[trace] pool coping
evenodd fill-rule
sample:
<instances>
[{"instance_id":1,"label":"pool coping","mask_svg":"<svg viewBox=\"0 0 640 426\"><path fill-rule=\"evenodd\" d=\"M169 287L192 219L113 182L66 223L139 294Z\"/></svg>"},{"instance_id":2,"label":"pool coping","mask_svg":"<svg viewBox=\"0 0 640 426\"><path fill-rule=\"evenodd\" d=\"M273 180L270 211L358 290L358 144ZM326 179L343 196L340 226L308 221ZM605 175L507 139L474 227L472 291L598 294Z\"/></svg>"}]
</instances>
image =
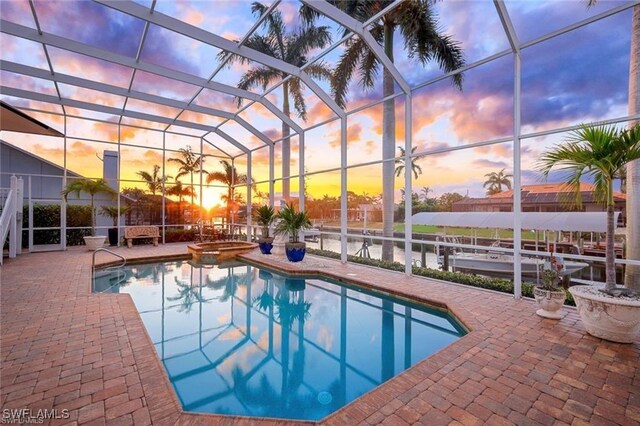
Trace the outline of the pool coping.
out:
<instances>
[{"instance_id":1,"label":"pool coping","mask_svg":"<svg viewBox=\"0 0 640 426\"><path fill-rule=\"evenodd\" d=\"M346 278L338 273L308 266L301 268L299 263L284 262L284 259L259 254L255 251L236 256L237 259L259 266L263 266L290 276L312 276L329 279L417 303L445 310L456 318L466 330L466 334L384 382L366 392L337 410L317 421L236 415L225 415L184 411L180 400L161 361L131 296L125 293L111 295L126 300L130 308L124 312L134 311L136 330L147 342L133 341L132 348L145 394L150 393L147 400L151 412L155 403L156 382L153 377L160 369L165 389L169 395L178 415L201 418L215 421L264 422L282 424L322 424L335 422L362 422L366 418L354 413L361 412L356 405L368 400L376 400L382 405L387 401L378 393L386 393L387 389L393 389L394 393L399 395L411 388L414 383L409 379L419 371L426 376L445 366L450 361L452 356L458 356L477 345L484 337L482 332L485 328L468 310L461 306L451 306L451 303L439 298L424 298L398 288L380 286L352 276ZM187 260L191 257L190 253L166 255L147 255L140 253L127 258L127 264L138 264L158 261ZM99 261L95 263L96 269L120 265L119 261ZM340 264L336 260L308 254L309 258ZM88 291L100 298L101 293L92 293L92 275ZM383 270L386 273L394 273L404 277L408 277L400 272ZM179 421L167 413L172 418L167 417L167 421ZM153 361L148 354L149 350L153 353ZM471 290L483 290L465 286ZM146 386L147 379L153 384ZM496 293L501 296L511 297L505 294ZM127 328L132 324L127 321ZM440 282L444 284L452 284L447 282Z\"/></svg>"}]
</instances>

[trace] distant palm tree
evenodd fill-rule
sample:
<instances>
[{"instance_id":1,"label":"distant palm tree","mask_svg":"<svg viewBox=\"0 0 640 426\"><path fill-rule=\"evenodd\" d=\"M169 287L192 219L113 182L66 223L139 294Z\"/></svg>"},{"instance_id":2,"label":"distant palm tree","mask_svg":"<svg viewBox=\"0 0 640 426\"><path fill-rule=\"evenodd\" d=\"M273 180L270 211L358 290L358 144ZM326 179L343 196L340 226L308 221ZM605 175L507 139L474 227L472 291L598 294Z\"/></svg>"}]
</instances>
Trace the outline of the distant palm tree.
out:
<instances>
[{"instance_id":1,"label":"distant palm tree","mask_svg":"<svg viewBox=\"0 0 640 426\"><path fill-rule=\"evenodd\" d=\"M217 182L227 186L227 195L223 197L226 202L226 216L227 224L232 223L230 222L231 216L231 210L232 204L235 199L233 194L234 190L234 185L246 184L248 180L247 176L244 174L239 174L234 166L228 160L221 160L220 163L223 167L223 171L209 172L207 179L207 183Z\"/></svg>"},{"instance_id":2,"label":"distant palm tree","mask_svg":"<svg viewBox=\"0 0 640 426\"><path fill-rule=\"evenodd\" d=\"M423 197L423 198L426 203L429 199L429 193L434 191L429 187L427 186L423 187L421 192L424 194Z\"/></svg>"},{"instance_id":3,"label":"distant palm tree","mask_svg":"<svg viewBox=\"0 0 640 426\"><path fill-rule=\"evenodd\" d=\"M243 44L247 47L299 67L307 65L307 56L310 51L327 47L331 42L330 28L326 26L313 27L311 20L304 26L287 33L281 12L277 9L269 14L263 25L266 30L266 34L262 35L257 34L252 36ZM238 87L245 90L256 87L260 87L264 90L270 85L280 81L288 76L285 72L267 66L257 66L248 70L241 78ZM293 99L294 106L300 118L306 121L306 107L303 94L303 84L299 78L294 77L282 84L283 103L282 110L286 116L290 116L290 98ZM282 121L282 177L290 177L290 129L288 124ZM330 81L332 73L322 61L306 66L304 72L317 79ZM262 16L268 7L258 2L253 2L251 9L256 18ZM290 187L289 180L285 179L282 183L283 198L288 201L290 194ZM242 64L251 62L246 58L238 55L230 55L228 63L238 62ZM219 59L226 58L227 52L220 52ZM242 105L242 98L237 98L238 105Z\"/></svg>"},{"instance_id":4,"label":"distant palm tree","mask_svg":"<svg viewBox=\"0 0 640 426\"><path fill-rule=\"evenodd\" d=\"M538 169L547 177L553 168L557 167L561 171L565 172L567 177L567 185L575 195L575 203L580 207L581 201L580 181L585 176L591 176L595 182L594 193L596 200L605 205L607 210L606 257L606 290L611 290L616 287L614 241L614 199L613 180L618 176L621 169L631 162L640 159L640 123L627 130L618 131L615 126L582 126L578 129L573 131L563 144L556 146L547 152L539 159ZM640 288L640 282L636 281L628 286L636 289Z\"/></svg>"},{"instance_id":5,"label":"distant palm tree","mask_svg":"<svg viewBox=\"0 0 640 426\"><path fill-rule=\"evenodd\" d=\"M194 173L207 173L203 168L204 159L202 155L194 154L190 146L186 148L181 148L178 150L183 158L171 158L167 161L173 162L179 165L179 172L176 176L176 180L188 175L190 176L191 202L191 220L193 220L193 210L195 194L194 183Z\"/></svg>"},{"instance_id":6,"label":"distant palm tree","mask_svg":"<svg viewBox=\"0 0 640 426\"><path fill-rule=\"evenodd\" d=\"M180 221L182 224L183 220L182 203L184 197L191 196L193 204L193 197L197 198L195 193L192 188L193 187L183 186L182 181L176 181L174 185L170 188L166 190L166 194L170 196L175 196L179 198L179 207L178 207L180 214Z\"/></svg>"},{"instance_id":7,"label":"distant palm tree","mask_svg":"<svg viewBox=\"0 0 640 426\"><path fill-rule=\"evenodd\" d=\"M152 195L156 195L157 193L162 191L163 186L167 181L167 180L173 178L170 176L166 176L162 177L159 173L161 168L159 165L154 165L152 173L144 171L139 171L135 173L143 180L146 185L148 190Z\"/></svg>"},{"instance_id":8,"label":"distant palm tree","mask_svg":"<svg viewBox=\"0 0 640 426\"><path fill-rule=\"evenodd\" d=\"M502 192L502 188L503 186L510 190L512 189L511 181L508 179L513 177L513 174L504 174L505 168L498 172L492 172L484 175L488 178L484 183L482 187L487 188L487 195L491 195L496 194Z\"/></svg>"},{"instance_id":9,"label":"distant palm tree","mask_svg":"<svg viewBox=\"0 0 640 426\"><path fill-rule=\"evenodd\" d=\"M163 188L169 178L170 180L172 176L160 176L160 171L161 167L158 165L154 165L152 173L144 171L138 171L136 174L143 180L152 196L151 205L151 224L155 223L154 218L154 209L158 202L155 196L158 192L162 192Z\"/></svg>"},{"instance_id":10,"label":"distant palm tree","mask_svg":"<svg viewBox=\"0 0 640 426\"><path fill-rule=\"evenodd\" d=\"M65 187L62 192L63 197L67 202L68 195L74 192L79 199L81 192L86 192L90 197L90 204L92 215L92 227L91 231L93 236L95 236L96 220L96 211L94 201L96 195L103 192L111 197L116 197L117 193L109 184L105 179L100 178L95 180L91 179L84 179L74 180Z\"/></svg>"},{"instance_id":11,"label":"distant palm tree","mask_svg":"<svg viewBox=\"0 0 640 426\"><path fill-rule=\"evenodd\" d=\"M406 152L404 148L398 145L400 152L399 158L395 160L395 164L397 164L395 171L395 176L400 177L404 171L405 167L405 154ZM422 168L415 162L418 160L424 157L424 156L411 157L411 169L413 173L415 179L418 179L418 176L423 173ZM413 147L411 150L412 155L418 147Z\"/></svg>"},{"instance_id":12,"label":"distant palm tree","mask_svg":"<svg viewBox=\"0 0 640 426\"><path fill-rule=\"evenodd\" d=\"M375 40L383 46L386 55L393 63L394 57L394 40L395 30L399 28L409 57L417 57L422 64L435 60L441 69L448 73L460 68L464 65L463 55L458 42L440 31L432 0L408 0L375 21L369 29ZM349 85L354 73L358 68L362 86L370 89L374 87L380 64L377 58L360 37L352 37L346 44L346 48L337 64L332 81L332 91L338 105L343 106ZM382 156L385 161L394 158L395 136L395 99L390 96L394 94L394 80L388 69L383 69L383 98L388 98L383 104L383 115ZM383 163L382 177L383 185L383 237L393 237L394 199L394 165L390 160ZM389 4L388 0L354 0L350 1L330 0L333 4L361 22L366 22ZM383 240L382 260L393 260L393 241ZM461 89L462 83L462 74L458 73L452 77L454 85Z\"/></svg>"}]
</instances>

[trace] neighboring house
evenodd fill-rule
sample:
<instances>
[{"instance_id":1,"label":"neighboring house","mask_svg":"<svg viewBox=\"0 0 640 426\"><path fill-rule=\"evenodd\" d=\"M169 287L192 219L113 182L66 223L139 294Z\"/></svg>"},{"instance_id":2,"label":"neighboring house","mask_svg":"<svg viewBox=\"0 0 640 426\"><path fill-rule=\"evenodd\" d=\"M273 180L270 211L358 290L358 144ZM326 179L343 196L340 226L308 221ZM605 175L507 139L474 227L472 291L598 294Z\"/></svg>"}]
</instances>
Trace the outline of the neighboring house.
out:
<instances>
[{"instance_id":1,"label":"neighboring house","mask_svg":"<svg viewBox=\"0 0 640 426\"><path fill-rule=\"evenodd\" d=\"M35 204L53 204L62 202L62 196L64 168L54 163L4 141L0 140L0 188L8 188L10 184L10 176L15 175L23 178L24 186L24 204L27 205L30 201ZM114 190L119 191L116 177L117 167L117 151L104 151L103 176ZM97 194L95 200L95 204L98 208L103 205L116 205L118 201L105 194ZM82 192L78 198L73 194L68 197L69 204L89 204L89 196ZM112 227L112 219L98 215L97 220L97 227ZM67 178L83 178L83 176L67 169ZM107 229L99 229L97 233L106 235ZM126 197L121 196L121 203L127 201Z\"/></svg>"},{"instance_id":2,"label":"neighboring house","mask_svg":"<svg viewBox=\"0 0 640 426\"><path fill-rule=\"evenodd\" d=\"M521 195L522 212L550 212L573 211L579 210L567 204L567 200L571 199L572 195L564 183L550 183L546 184L523 185ZM513 189L482 198L469 198L453 203L453 212L509 212L513 210ZM604 211L604 207L596 202L593 195L593 185L586 183L580 183L580 189L582 200L582 211L589 212ZM621 211L622 223L625 223L626 211L626 197L624 193L614 192L615 211Z\"/></svg>"}]
</instances>

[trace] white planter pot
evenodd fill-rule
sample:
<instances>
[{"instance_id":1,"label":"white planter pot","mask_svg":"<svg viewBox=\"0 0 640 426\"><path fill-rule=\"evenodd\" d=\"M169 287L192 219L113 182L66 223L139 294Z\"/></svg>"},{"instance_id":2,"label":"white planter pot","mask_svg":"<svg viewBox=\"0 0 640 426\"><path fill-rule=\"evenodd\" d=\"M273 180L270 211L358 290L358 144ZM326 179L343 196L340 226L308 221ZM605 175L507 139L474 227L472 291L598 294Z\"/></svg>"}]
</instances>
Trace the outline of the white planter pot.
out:
<instances>
[{"instance_id":1,"label":"white planter pot","mask_svg":"<svg viewBox=\"0 0 640 426\"><path fill-rule=\"evenodd\" d=\"M633 343L637 338L640 331L640 297L613 297L601 292L596 287L588 286L574 286L569 290L575 299L578 311L588 333L594 336L607 340L622 343Z\"/></svg>"},{"instance_id":2,"label":"white planter pot","mask_svg":"<svg viewBox=\"0 0 640 426\"><path fill-rule=\"evenodd\" d=\"M534 297L540 307L536 312L536 314L542 317L552 319L561 319L564 315L562 309L566 296L565 291L550 291L535 287L534 290Z\"/></svg>"},{"instance_id":3,"label":"white planter pot","mask_svg":"<svg viewBox=\"0 0 640 426\"><path fill-rule=\"evenodd\" d=\"M85 244L88 250L93 251L97 250L99 248L103 247L104 243L105 243L106 237L104 236L85 236L84 239Z\"/></svg>"}]
</instances>

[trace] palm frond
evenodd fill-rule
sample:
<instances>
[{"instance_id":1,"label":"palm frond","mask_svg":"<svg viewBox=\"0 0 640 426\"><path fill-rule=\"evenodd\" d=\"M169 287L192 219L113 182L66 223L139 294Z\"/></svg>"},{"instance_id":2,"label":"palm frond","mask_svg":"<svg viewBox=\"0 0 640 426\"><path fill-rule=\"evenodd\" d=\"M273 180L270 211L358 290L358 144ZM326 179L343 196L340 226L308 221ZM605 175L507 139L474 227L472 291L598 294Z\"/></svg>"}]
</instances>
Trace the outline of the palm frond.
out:
<instances>
[{"instance_id":1,"label":"palm frond","mask_svg":"<svg viewBox=\"0 0 640 426\"><path fill-rule=\"evenodd\" d=\"M346 95L348 89L348 85L359 64L361 59L369 50L365 42L358 37L354 37L347 45L346 49L342 54L336 67L333 75L332 84L332 94L336 102L339 106L344 107Z\"/></svg>"},{"instance_id":2,"label":"palm frond","mask_svg":"<svg viewBox=\"0 0 640 426\"><path fill-rule=\"evenodd\" d=\"M294 106L300 118L306 121L306 106L304 101L304 97L302 93L302 84L300 79L296 77L297 78L292 78L288 81L289 85L289 93L292 98L294 102Z\"/></svg>"}]
</instances>

